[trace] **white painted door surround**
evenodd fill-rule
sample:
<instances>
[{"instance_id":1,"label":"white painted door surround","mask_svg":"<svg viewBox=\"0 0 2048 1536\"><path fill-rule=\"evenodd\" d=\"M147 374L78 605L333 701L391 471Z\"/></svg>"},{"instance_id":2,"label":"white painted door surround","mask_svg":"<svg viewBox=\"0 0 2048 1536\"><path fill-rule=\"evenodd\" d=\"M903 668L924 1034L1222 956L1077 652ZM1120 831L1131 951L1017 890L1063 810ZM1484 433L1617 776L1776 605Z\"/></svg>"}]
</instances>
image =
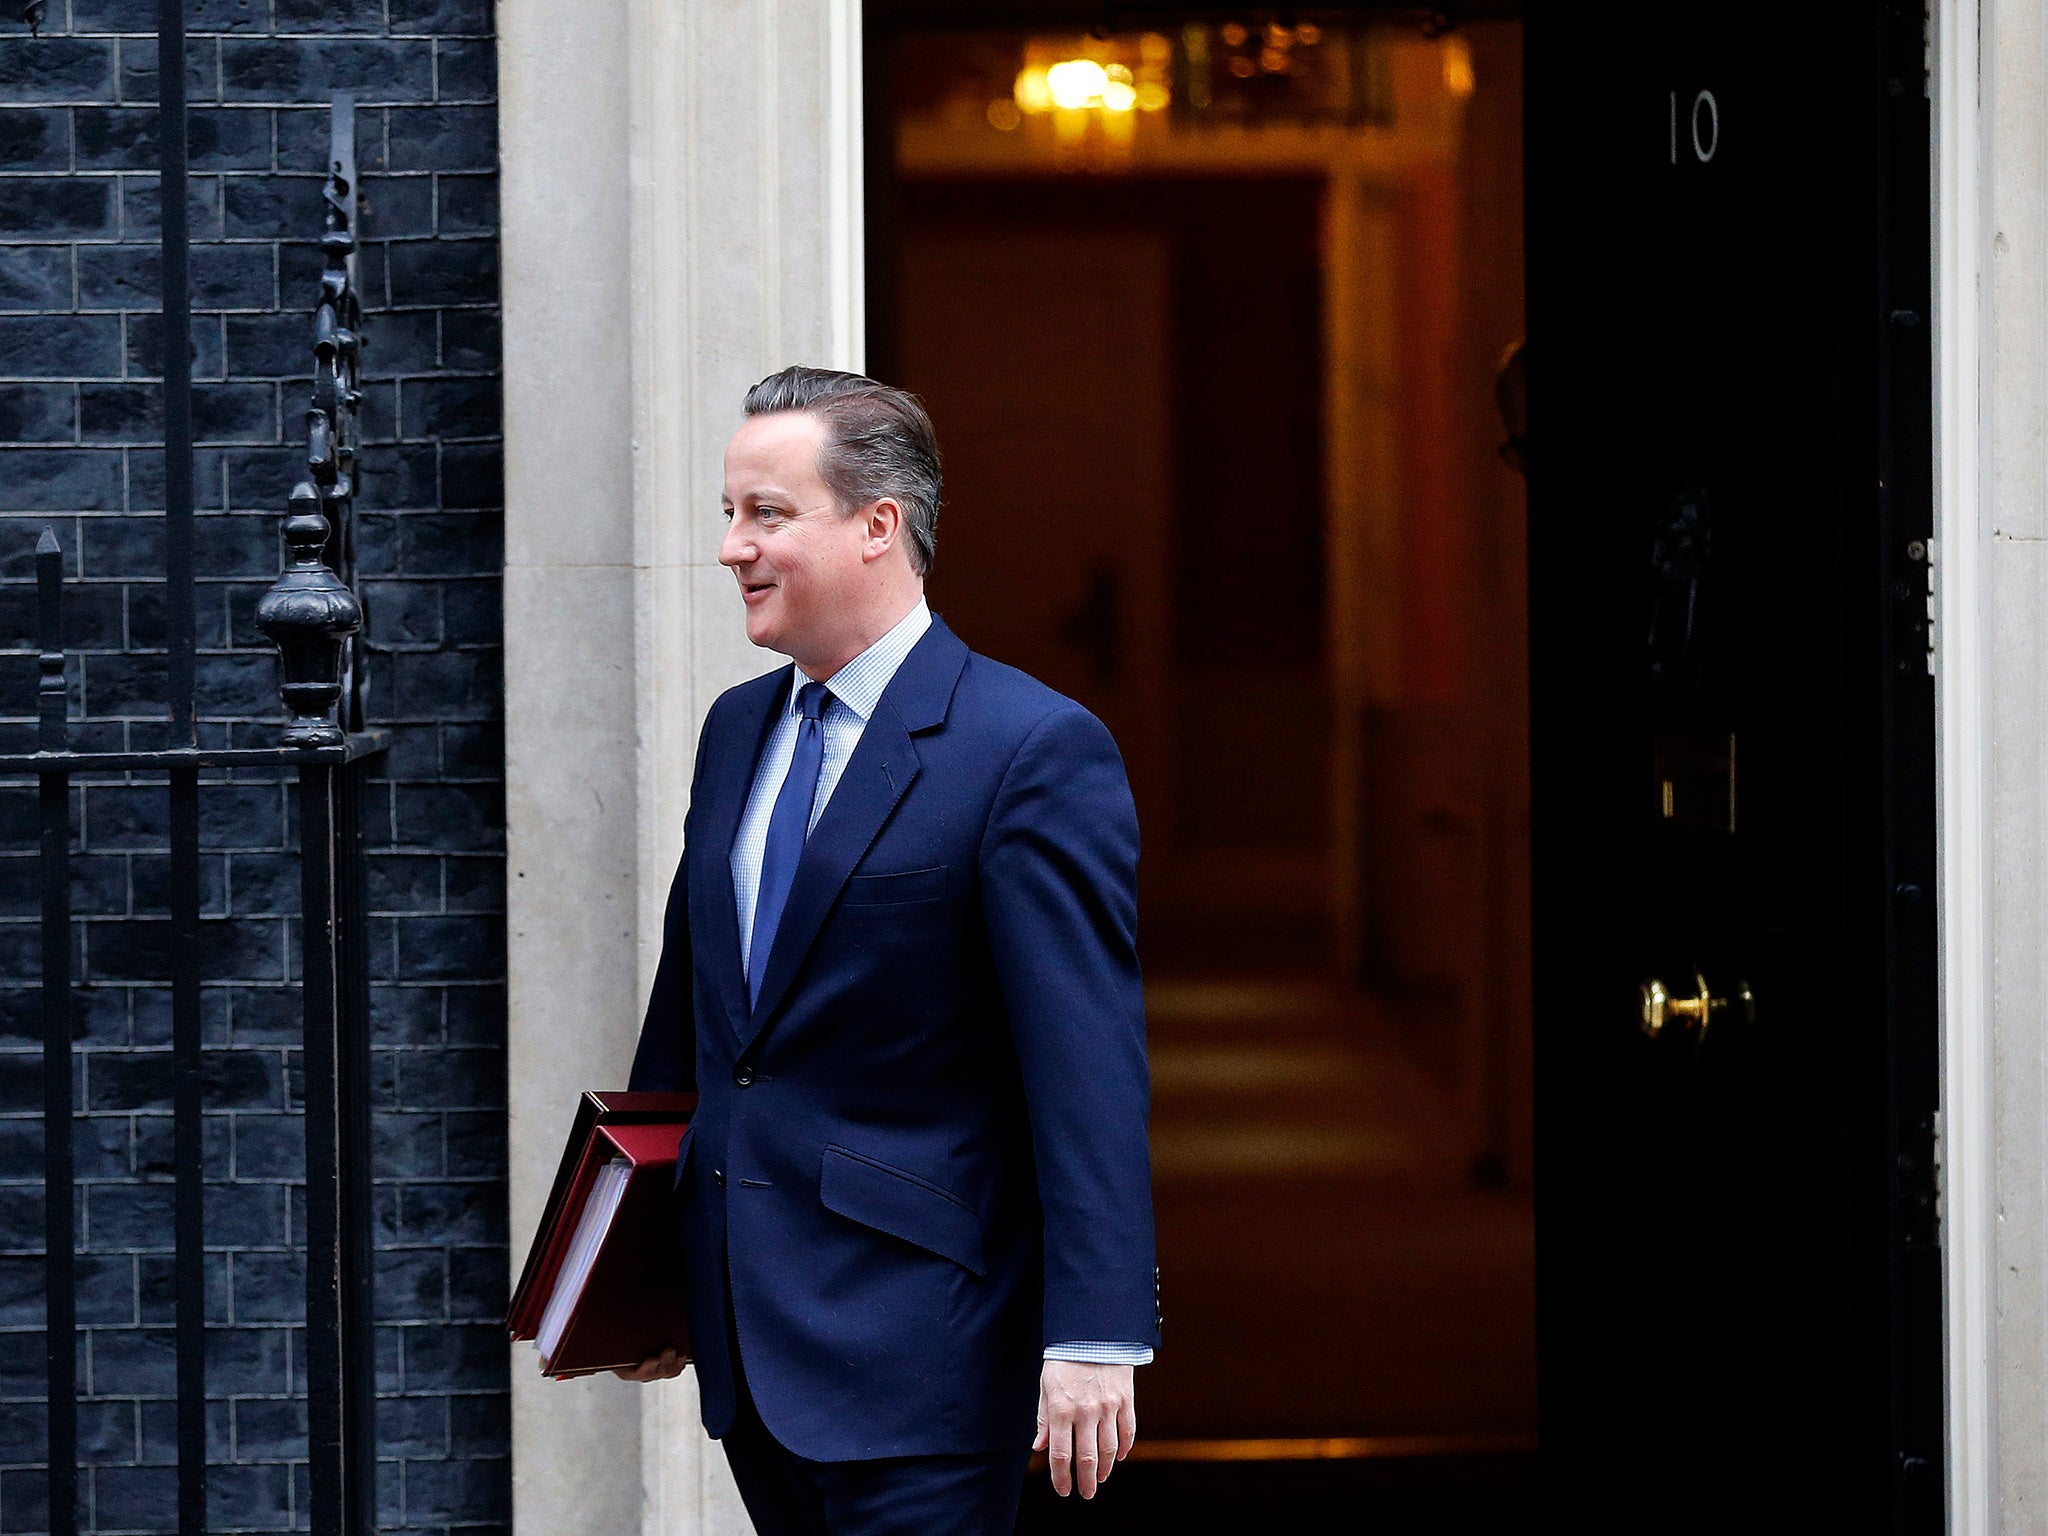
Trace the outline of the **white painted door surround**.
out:
<instances>
[{"instance_id":1,"label":"white painted door surround","mask_svg":"<svg viewBox=\"0 0 2048 1536\"><path fill-rule=\"evenodd\" d=\"M506 629L512 1231L516 1257L532 1229L579 1087L623 1081L658 943L661 906L679 848L696 725L720 689L759 668L716 560L718 456L747 383L792 360L859 367L862 315L858 0L513 0L500 7L506 397ZM1936 0L1931 63L1936 116L1938 544L1951 1528L1959 1536L2048 1534L2048 789L2048 25L2039 0ZM514 1521L522 1536L726 1535L748 1529L722 1463L696 1430L693 1387L542 1382L525 1347L514 1358Z\"/></svg>"},{"instance_id":2,"label":"white painted door surround","mask_svg":"<svg viewBox=\"0 0 2048 1536\"><path fill-rule=\"evenodd\" d=\"M859 368L862 355L858 0L515 0L499 7L506 399L506 653L511 1231L515 1264L533 1230L580 1088L623 1085L658 949L663 903L680 849L697 725L719 691L766 668L745 639L730 577L717 564L720 453L748 384L791 361ZM608 1378L544 1382L526 1345L512 1360L514 1523L521 1536L724 1536L749 1530L723 1462L698 1429L693 1378L646 1388Z\"/></svg>"}]
</instances>

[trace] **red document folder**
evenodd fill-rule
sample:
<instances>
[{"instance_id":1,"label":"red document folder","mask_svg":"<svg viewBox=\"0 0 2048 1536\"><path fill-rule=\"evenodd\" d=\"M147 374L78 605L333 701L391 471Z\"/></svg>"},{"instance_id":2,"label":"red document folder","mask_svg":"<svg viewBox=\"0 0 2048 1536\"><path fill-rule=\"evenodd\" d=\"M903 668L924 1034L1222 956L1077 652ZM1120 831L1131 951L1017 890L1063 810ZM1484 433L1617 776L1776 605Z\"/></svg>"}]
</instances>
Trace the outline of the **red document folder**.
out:
<instances>
[{"instance_id":1,"label":"red document folder","mask_svg":"<svg viewBox=\"0 0 2048 1536\"><path fill-rule=\"evenodd\" d=\"M672 1191L678 1155L686 1146L694 1093L585 1093L548 1202L513 1298L506 1323L514 1338L543 1345L542 1370L551 1377L570 1377L632 1364L672 1346L688 1356L688 1334L683 1312L680 1237Z\"/></svg>"}]
</instances>

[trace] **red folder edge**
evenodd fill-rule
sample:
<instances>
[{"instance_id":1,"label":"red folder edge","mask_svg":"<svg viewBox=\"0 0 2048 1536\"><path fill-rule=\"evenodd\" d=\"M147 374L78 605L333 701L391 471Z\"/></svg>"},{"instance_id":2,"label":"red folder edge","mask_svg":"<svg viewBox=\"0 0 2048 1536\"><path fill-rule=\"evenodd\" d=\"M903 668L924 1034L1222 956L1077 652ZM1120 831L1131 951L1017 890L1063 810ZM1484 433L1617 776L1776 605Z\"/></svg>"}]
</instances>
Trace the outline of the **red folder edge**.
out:
<instances>
[{"instance_id":1,"label":"red folder edge","mask_svg":"<svg viewBox=\"0 0 2048 1536\"><path fill-rule=\"evenodd\" d=\"M553 1356L541 1364L544 1374L556 1379L568 1379L618 1367L636 1366L654 1347L675 1346L689 1358L688 1329L682 1310L681 1252L669 1199L675 1166L689 1135L688 1125L673 1121L637 1124L600 1124L590 1143L595 1150L607 1143L634 1166L612 1225ZM655 1290L666 1282L665 1298Z\"/></svg>"},{"instance_id":2,"label":"red folder edge","mask_svg":"<svg viewBox=\"0 0 2048 1536\"><path fill-rule=\"evenodd\" d=\"M575 1119L534 1241L516 1287L505 1323L515 1342L534 1339L556 1274L573 1236L574 1221L565 1213L580 1213L596 1176L599 1154L606 1145L596 1133L602 1127L618 1128L646 1123L674 1125L681 1129L695 1112L697 1096L694 1092L586 1091L580 1099Z\"/></svg>"}]
</instances>

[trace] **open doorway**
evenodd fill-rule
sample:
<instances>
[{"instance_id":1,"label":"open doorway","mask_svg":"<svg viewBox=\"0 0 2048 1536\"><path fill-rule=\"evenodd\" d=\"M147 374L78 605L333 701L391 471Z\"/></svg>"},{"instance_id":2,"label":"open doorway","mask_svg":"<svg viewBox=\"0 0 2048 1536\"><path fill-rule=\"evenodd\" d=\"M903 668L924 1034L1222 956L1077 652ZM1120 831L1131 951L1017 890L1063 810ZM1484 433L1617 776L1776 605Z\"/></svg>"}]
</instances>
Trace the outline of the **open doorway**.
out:
<instances>
[{"instance_id":1,"label":"open doorway","mask_svg":"<svg viewBox=\"0 0 2048 1536\"><path fill-rule=\"evenodd\" d=\"M1443 32L1406 20L1167 19L1094 29L1054 16L993 29L870 20L870 368L924 396L939 429L949 485L931 597L967 643L1077 698L1109 723L1127 760L1143 826L1141 934L1154 1079L1153 1139L1167 1345L1141 1380L1146 1456L1212 1464L1237 1459L1426 1461L1490 1488L1489 1528L1514 1515L1536 1439L1534 1224L1532 1211L1525 494L1500 407L1503 368L1522 338L1521 24L1488 19Z\"/></svg>"}]
</instances>

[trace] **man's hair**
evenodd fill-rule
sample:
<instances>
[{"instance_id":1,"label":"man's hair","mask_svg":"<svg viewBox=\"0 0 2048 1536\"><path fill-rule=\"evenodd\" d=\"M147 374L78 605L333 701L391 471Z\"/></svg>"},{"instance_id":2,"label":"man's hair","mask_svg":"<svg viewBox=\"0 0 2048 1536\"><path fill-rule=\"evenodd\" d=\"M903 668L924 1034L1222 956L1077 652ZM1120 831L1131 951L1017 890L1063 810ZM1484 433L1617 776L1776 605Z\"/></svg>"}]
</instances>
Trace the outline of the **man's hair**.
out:
<instances>
[{"instance_id":1,"label":"man's hair","mask_svg":"<svg viewBox=\"0 0 2048 1536\"><path fill-rule=\"evenodd\" d=\"M934 559L936 526L942 495L941 465L935 433L926 411L915 396L858 374L793 365L762 380L749 390L743 407L748 417L796 410L817 416L827 429L818 467L822 478L848 512L890 497L901 505L909 535L911 565L922 577Z\"/></svg>"}]
</instances>

